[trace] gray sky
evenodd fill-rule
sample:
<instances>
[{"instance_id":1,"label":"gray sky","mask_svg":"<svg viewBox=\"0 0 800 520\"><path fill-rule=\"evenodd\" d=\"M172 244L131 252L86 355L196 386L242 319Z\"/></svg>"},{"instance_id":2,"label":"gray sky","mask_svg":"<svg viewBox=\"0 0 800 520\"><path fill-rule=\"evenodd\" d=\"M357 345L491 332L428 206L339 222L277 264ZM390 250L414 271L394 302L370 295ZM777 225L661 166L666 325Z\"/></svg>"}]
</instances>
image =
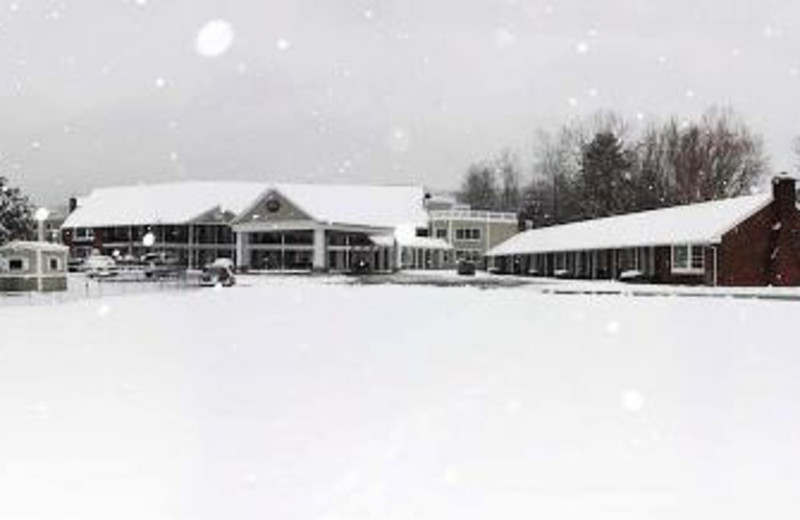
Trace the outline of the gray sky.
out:
<instances>
[{"instance_id":1,"label":"gray sky","mask_svg":"<svg viewBox=\"0 0 800 520\"><path fill-rule=\"evenodd\" d=\"M765 137L776 169L790 166L789 148L800 109L800 3L795 0L549 0L60 0L4 0L0 7L0 156L2 172L47 205L99 185L182 179L250 179L340 182L421 182L440 188L455 187L468 164L506 148L530 150L536 128L555 128L566 119L602 109L616 109L635 122L668 115L694 116L711 104L731 104ZM229 49L215 58L197 53L198 32L212 20L226 20L235 34Z\"/></svg>"}]
</instances>

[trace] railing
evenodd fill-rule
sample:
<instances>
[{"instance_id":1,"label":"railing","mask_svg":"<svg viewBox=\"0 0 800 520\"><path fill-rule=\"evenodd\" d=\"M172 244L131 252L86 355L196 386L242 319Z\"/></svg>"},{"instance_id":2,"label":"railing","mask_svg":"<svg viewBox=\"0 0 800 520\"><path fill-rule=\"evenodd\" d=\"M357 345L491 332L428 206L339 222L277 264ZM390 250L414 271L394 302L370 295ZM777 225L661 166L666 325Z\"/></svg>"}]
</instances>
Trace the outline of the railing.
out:
<instances>
[{"instance_id":1,"label":"railing","mask_svg":"<svg viewBox=\"0 0 800 520\"><path fill-rule=\"evenodd\" d=\"M497 222L518 223L518 217L516 213L508 212L503 212L476 210L435 210L429 212L431 220L467 220L480 221Z\"/></svg>"}]
</instances>

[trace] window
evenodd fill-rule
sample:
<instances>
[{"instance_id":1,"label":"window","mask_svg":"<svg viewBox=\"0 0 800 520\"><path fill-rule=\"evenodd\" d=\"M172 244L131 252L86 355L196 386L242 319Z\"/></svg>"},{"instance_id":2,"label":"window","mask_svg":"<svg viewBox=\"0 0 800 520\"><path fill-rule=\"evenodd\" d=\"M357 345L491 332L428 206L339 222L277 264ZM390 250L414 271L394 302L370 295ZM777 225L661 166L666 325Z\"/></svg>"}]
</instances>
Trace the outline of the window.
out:
<instances>
[{"instance_id":1,"label":"window","mask_svg":"<svg viewBox=\"0 0 800 520\"><path fill-rule=\"evenodd\" d=\"M23 271L25 267L25 263L23 259L11 259L8 264L9 270L10 271Z\"/></svg>"},{"instance_id":2,"label":"window","mask_svg":"<svg viewBox=\"0 0 800 520\"><path fill-rule=\"evenodd\" d=\"M704 270L704 250L702 246L693 246L691 249L690 262L691 260L691 269Z\"/></svg>"},{"instance_id":3,"label":"window","mask_svg":"<svg viewBox=\"0 0 800 520\"><path fill-rule=\"evenodd\" d=\"M704 269L704 246L700 245L680 245L672 247L672 271L680 273L701 273Z\"/></svg>"},{"instance_id":4,"label":"window","mask_svg":"<svg viewBox=\"0 0 800 520\"><path fill-rule=\"evenodd\" d=\"M60 263L58 258L50 258L49 261L49 270L52 271L59 271L60 269Z\"/></svg>"},{"instance_id":5,"label":"window","mask_svg":"<svg viewBox=\"0 0 800 520\"><path fill-rule=\"evenodd\" d=\"M87 228L77 228L75 232L75 239L80 240L90 240L94 238L94 230Z\"/></svg>"},{"instance_id":6,"label":"window","mask_svg":"<svg viewBox=\"0 0 800 520\"><path fill-rule=\"evenodd\" d=\"M445 241L448 237L447 229L445 228L439 228L441 229L436 229L436 238L445 239Z\"/></svg>"},{"instance_id":7,"label":"window","mask_svg":"<svg viewBox=\"0 0 800 520\"><path fill-rule=\"evenodd\" d=\"M471 241L477 241L481 240L481 230L478 228L457 228L456 231L456 240Z\"/></svg>"}]
</instances>

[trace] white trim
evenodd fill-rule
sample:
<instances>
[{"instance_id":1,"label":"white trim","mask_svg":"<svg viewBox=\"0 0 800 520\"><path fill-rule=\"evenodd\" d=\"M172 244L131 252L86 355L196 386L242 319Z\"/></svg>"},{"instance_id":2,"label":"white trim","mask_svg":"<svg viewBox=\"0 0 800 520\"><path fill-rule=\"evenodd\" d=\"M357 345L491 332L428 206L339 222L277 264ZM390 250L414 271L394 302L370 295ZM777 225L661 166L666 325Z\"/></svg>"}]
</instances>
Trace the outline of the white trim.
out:
<instances>
[{"instance_id":1,"label":"white trim","mask_svg":"<svg viewBox=\"0 0 800 520\"><path fill-rule=\"evenodd\" d=\"M706 246L702 244L675 244L670 246L670 269L672 274L704 274L706 269L705 248ZM687 257L688 267L675 268L675 249L685 247L687 251ZM694 250L699 248L702 252L703 267L693 267L693 262Z\"/></svg>"},{"instance_id":2,"label":"white trim","mask_svg":"<svg viewBox=\"0 0 800 520\"><path fill-rule=\"evenodd\" d=\"M36 279L67 278L67 272L51 273L44 273L40 275L36 273L29 273L21 274L9 273L5 272L0 274L0 279L10 279L14 278L19 279Z\"/></svg>"}]
</instances>

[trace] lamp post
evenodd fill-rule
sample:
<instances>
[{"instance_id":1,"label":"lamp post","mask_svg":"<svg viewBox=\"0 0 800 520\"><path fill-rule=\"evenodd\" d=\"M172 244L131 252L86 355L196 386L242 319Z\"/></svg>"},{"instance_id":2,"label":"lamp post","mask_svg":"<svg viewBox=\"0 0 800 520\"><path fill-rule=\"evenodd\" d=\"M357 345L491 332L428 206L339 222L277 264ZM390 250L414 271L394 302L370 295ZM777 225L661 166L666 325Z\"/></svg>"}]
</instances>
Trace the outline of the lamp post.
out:
<instances>
[{"instance_id":1,"label":"lamp post","mask_svg":"<svg viewBox=\"0 0 800 520\"><path fill-rule=\"evenodd\" d=\"M47 241L45 239L45 223L48 218L50 214L49 210L43 207L41 207L36 210L34 214L34 218L37 223L38 241L41 242Z\"/></svg>"},{"instance_id":2,"label":"lamp post","mask_svg":"<svg viewBox=\"0 0 800 520\"><path fill-rule=\"evenodd\" d=\"M45 242L45 222L48 218L50 213L46 208L42 207L36 210L34 217L37 223L38 241L41 243ZM43 288L43 261L41 245L36 250L37 280L37 289L40 293Z\"/></svg>"}]
</instances>

